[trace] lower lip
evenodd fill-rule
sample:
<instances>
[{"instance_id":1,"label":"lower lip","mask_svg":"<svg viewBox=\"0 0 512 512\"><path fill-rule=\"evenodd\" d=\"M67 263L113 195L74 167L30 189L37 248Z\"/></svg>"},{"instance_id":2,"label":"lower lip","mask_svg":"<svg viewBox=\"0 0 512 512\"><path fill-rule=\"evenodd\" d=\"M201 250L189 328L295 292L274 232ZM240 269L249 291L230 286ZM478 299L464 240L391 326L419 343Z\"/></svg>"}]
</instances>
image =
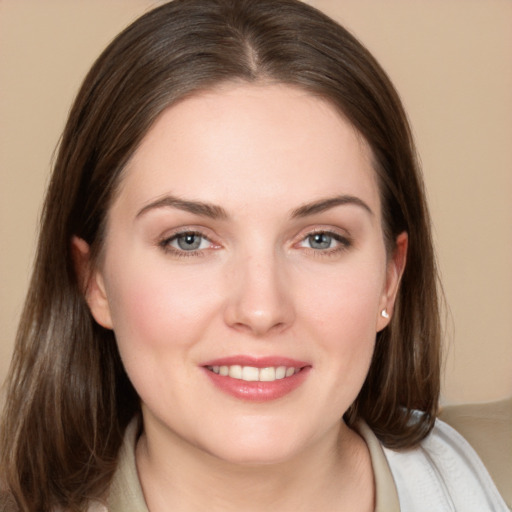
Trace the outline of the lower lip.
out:
<instances>
[{"instance_id":1,"label":"lower lip","mask_svg":"<svg viewBox=\"0 0 512 512\"><path fill-rule=\"evenodd\" d=\"M269 382L253 381L252 382L219 375L205 368L203 368L207 375L216 387L222 391L240 400L255 402L264 402L278 399L283 397L294 391L304 382L308 375L311 367L304 367L297 373L289 377Z\"/></svg>"}]
</instances>

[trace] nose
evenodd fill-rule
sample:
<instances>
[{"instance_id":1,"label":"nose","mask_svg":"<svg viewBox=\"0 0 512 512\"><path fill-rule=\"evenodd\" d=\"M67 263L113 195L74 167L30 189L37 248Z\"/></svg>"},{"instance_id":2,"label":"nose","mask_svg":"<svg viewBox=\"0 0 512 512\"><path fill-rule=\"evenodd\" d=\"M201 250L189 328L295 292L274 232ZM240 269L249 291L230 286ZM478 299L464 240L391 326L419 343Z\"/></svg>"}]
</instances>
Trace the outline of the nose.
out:
<instances>
[{"instance_id":1,"label":"nose","mask_svg":"<svg viewBox=\"0 0 512 512\"><path fill-rule=\"evenodd\" d=\"M259 257L252 255L244 258L231 269L229 278L230 288L224 314L226 323L236 330L260 337L270 334L284 331L293 323L295 316L291 284L284 270L284 264L279 262L279 258L275 256Z\"/></svg>"}]
</instances>

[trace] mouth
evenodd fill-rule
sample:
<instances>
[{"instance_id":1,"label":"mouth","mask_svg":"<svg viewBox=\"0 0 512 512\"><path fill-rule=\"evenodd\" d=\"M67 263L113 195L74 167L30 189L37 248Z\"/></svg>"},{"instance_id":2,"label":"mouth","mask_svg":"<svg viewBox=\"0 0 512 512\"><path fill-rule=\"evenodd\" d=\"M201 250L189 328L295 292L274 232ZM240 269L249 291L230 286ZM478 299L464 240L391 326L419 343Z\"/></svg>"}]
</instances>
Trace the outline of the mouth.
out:
<instances>
[{"instance_id":1,"label":"mouth","mask_svg":"<svg viewBox=\"0 0 512 512\"><path fill-rule=\"evenodd\" d=\"M305 382L312 368L310 364L292 359L281 357L271 357L255 358L247 356L235 356L208 362L203 365L203 369L214 387L227 394L240 400L256 402L263 402L278 399L291 393Z\"/></svg>"},{"instance_id":2,"label":"mouth","mask_svg":"<svg viewBox=\"0 0 512 512\"><path fill-rule=\"evenodd\" d=\"M300 367L286 366L271 366L260 368L252 366L230 365L215 365L213 366L206 366L207 370L221 376L226 376L247 382L274 382L274 381L288 378L300 372L302 368Z\"/></svg>"}]
</instances>

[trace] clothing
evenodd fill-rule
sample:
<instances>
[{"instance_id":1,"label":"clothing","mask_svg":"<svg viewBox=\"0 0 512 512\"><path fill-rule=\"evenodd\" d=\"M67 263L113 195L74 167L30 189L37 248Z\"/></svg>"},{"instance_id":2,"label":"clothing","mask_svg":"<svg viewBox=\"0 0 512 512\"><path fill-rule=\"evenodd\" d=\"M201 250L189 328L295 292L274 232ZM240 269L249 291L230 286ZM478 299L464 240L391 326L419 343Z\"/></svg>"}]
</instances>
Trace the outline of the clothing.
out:
<instances>
[{"instance_id":1,"label":"clothing","mask_svg":"<svg viewBox=\"0 0 512 512\"><path fill-rule=\"evenodd\" d=\"M452 405L444 406L440 412L440 418L458 431L470 444L475 450L489 472L508 507L512 510L512 396L504 400L480 403Z\"/></svg>"},{"instance_id":2,"label":"clothing","mask_svg":"<svg viewBox=\"0 0 512 512\"><path fill-rule=\"evenodd\" d=\"M376 490L376 512L508 512L508 508L498 492L487 471L473 449L457 432L442 421L437 420L433 431L417 448L397 451L384 448L366 424L360 424L357 429L369 448L374 475ZM112 483L106 507L101 506L91 507L90 512L148 512L138 478L135 461L135 448L138 430L137 422L133 421L128 427L120 455L120 462Z\"/></svg>"},{"instance_id":3,"label":"clothing","mask_svg":"<svg viewBox=\"0 0 512 512\"><path fill-rule=\"evenodd\" d=\"M425 512L449 512L453 511L476 512L489 511L498 512L507 512L508 508L483 464L476 453L465 439L446 423L438 420L432 433L414 450L395 451L384 448L398 492L400 504L403 511Z\"/></svg>"}]
</instances>

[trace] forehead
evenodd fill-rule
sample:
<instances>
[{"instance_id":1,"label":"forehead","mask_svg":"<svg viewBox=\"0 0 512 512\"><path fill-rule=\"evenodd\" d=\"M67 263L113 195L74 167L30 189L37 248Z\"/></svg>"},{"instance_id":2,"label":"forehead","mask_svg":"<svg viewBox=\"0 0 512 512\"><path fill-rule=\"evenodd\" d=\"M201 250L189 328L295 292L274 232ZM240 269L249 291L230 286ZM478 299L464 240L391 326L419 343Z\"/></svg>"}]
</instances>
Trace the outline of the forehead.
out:
<instances>
[{"instance_id":1,"label":"forehead","mask_svg":"<svg viewBox=\"0 0 512 512\"><path fill-rule=\"evenodd\" d=\"M189 97L164 111L146 135L124 171L118 197L138 208L166 193L210 202L231 208L246 207L251 201L263 207L271 203L288 204L292 208L298 203L336 194L350 194L359 196L374 206L378 205L378 191L369 147L352 125L330 103L303 90L287 85L226 84L218 88Z\"/></svg>"}]
</instances>

